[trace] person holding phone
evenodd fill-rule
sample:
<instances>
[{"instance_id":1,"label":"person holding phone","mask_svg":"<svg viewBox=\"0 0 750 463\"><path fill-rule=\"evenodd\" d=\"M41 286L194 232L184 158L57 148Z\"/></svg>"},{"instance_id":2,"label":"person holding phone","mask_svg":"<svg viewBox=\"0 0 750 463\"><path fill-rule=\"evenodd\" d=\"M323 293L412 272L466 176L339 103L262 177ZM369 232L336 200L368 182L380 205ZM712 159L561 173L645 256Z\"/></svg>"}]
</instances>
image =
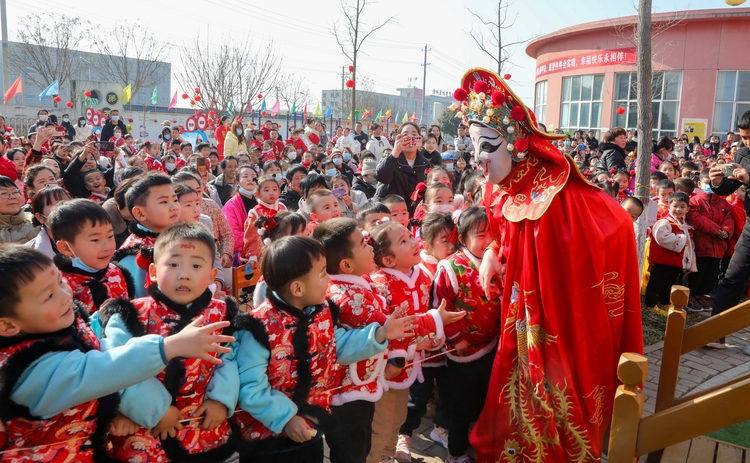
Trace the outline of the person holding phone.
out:
<instances>
[{"instance_id":1,"label":"person holding phone","mask_svg":"<svg viewBox=\"0 0 750 463\"><path fill-rule=\"evenodd\" d=\"M426 180L425 171L431 166L428 160L418 152L422 142L418 125L410 121L402 124L396 132L395 145L392 152L381 159L375 173L375 177L380 183L375 196L379 201L392 193L408 199L414 191L417 184ZM410 217L414 212L415 205L407 204Z\"/></svg>"},{"instance_id":2,"label":"person holding phone","mask_svg":"<svg viewBox=\"0 0 750 463\"><path fill-rule=\"evenodd\" d=\"M88 198L90 193L86 186L84 179L84 175L91 170L99 169L97 161L99 157L99 150L97 147L97 142L90 142L85 145L83 149L79 149L74 153L74 157L68 165L63 173L63 179L65 187L74 198ZM114 167L111 167L103 172L105 182L110 191L114 190Z\"/></svg>"}]
</instances>

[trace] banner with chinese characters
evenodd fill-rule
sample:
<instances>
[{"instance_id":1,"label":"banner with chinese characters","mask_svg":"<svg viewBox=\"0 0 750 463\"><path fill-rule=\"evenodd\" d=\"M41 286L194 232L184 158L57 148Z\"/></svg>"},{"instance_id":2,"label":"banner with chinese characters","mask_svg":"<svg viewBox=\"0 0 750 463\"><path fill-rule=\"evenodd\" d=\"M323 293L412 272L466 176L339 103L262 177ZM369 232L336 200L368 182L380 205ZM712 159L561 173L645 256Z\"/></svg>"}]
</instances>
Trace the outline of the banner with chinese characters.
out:
<instances>
[{"instance_id":1,"label":"banner with chinese characters","mask_svg":"<svg viewBox=\"0 0 750 463\"><path fill-rule=\"evenodd\" d=\"M613 65L630 64L635 64L637 57L635 48L620 48L622 49L602 50L598 50L574 55L544 62L540 64L536 67L536 78L550 74L571 70Z\"/></svg>"}]
</instances>

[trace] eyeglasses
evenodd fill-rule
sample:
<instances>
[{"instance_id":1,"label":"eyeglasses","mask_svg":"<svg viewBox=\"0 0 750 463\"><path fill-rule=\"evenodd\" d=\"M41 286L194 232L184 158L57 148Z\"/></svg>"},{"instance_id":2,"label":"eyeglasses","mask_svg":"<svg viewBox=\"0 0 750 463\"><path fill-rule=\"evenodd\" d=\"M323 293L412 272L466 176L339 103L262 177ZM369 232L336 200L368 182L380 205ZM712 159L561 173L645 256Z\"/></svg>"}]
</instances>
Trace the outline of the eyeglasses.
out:
<instances>
[{"instance_id":1,"label":"eyeglasses","mask_svg":"<svg viewBox=\"0 0 750 463\"><path fill-rule=\"evenodd\" d=\"M21 191L17 189L13 190L10 190L0 191L0 199L5 200L7 200L14 196L21 196Z\"/></svg>"}]
</instances>

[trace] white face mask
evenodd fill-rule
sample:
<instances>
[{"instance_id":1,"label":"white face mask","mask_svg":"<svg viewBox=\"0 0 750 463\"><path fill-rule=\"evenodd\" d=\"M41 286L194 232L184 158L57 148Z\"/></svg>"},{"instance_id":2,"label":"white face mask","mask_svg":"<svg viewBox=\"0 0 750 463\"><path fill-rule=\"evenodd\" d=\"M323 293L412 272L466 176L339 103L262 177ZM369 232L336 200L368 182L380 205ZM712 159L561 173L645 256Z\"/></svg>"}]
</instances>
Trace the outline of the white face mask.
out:
<instances>
[{"instance_id":1,"label":"white face mask","mask_svg":"<svg viewBox=\"0 0 750 463\"><path fill-rule=\"evenodd\" d=\"M175 169L176 165L175 163L166 163L165 166L166 169L171 172L172 171Z\"/></svg>"},{"instance_id":2,"label":"white face mask","mask_svg":"<svg viewBox=\"0 0 750 463\"><path fill-rule=\"evenodd\" d=\"M48 116L45 114L43 114L39 116L39 120L42 122L46 122L48 120Z\"/></svg>"},{"instance_id":3,"label":"white face mask","mask_svg":"<svg viewBox=\"0 0 750 463\"><path fill-rule=\"evenodd\" d=\"M62 121L66 123L70 122L69 121L69 118L63 118Z\"/></svg>"},{"instance_id":4,"label":"white face mask","mask_svg":"<svg viewBox=\"0 0 750 463\"><path fill-rule=\"evenodd\" d=\"M439 204L435 205L431 205L430 207L430 211L433 212L444 212L453 213L455 210L455 206L452 204Z\"/></svg>"},{"instance_id":5,"label":"white face mask","mask_svg":"<svg viewBox=\"0 0 750 463\"><path fill-rule=\"evenodd\" d=\"M296 152L289 152L287 156L289 160L295 160L297 157L298 156Z\"/></svg>"},{"instance_id":6,"label":"white face mask","mask_svg":"<svg viewBox=\"0 0 750 463\"><path fill-rule=\"evenodd\" d=\"M112 114L111 119L113 122L118 122L119 120L119 115L113 115Z\"/></svg>"}]
</instances>

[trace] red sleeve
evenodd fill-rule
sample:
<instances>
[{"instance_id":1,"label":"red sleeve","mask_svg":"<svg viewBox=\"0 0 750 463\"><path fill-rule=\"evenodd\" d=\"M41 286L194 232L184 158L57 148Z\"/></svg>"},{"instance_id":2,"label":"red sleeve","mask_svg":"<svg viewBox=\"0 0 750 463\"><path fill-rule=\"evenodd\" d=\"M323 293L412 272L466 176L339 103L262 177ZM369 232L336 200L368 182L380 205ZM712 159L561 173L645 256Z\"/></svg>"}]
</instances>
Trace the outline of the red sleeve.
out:
<instances>
[{"instance_id":1,"label":"red sleeve","mask_svg":"<svg viewBox=\"0 0 750 463\"><path fill-rule=\"evenodd\" d=\"M691 201L690 209L687 215L687 220L689 224L699 231L709 234L715 235L720 229L719 225L714 222L700 213L700 206L699 199L695 201Z\"/></svg>"},{"instance_id":2,"label":"red sleeve","mask_svg":"<svg viewBox=\"0 0 750 463\"><path fill-rule=\"evenodd\" d=\"M24 171L29 167L33 165L41 162L43 155L42 151L37 151L32 148L29 151L25 159L24 167Z\"/></svg>"},{"instance_id":3,"label":"red sleeve","mask_svg":"<svg viewBox=\"0 0 750 463\"><path fill-rule=\"evenodd\" d=\"M454 303L456 295L447 271L443 268L439 267L434 280L433 291L433 303L438 305L445 299L447 311L456 311ZM445 335L447 341L453 344L461 341L462 337L461 323L454 323L449 325L444 326Z\"/></svg>"},{"instance_id":4,"label":"red sleeve","mask_svg":"<svg viewBox=\"0 0 750 463\"><path fill-rule=\"evenodd\" d=\"M734 233L734 217L731 208L727 201L723 201L723 205L722 206L726 212L723 220L721 224L721 228L730 236L727 238L731 239Z\"/></svg>"}]
</instances>

